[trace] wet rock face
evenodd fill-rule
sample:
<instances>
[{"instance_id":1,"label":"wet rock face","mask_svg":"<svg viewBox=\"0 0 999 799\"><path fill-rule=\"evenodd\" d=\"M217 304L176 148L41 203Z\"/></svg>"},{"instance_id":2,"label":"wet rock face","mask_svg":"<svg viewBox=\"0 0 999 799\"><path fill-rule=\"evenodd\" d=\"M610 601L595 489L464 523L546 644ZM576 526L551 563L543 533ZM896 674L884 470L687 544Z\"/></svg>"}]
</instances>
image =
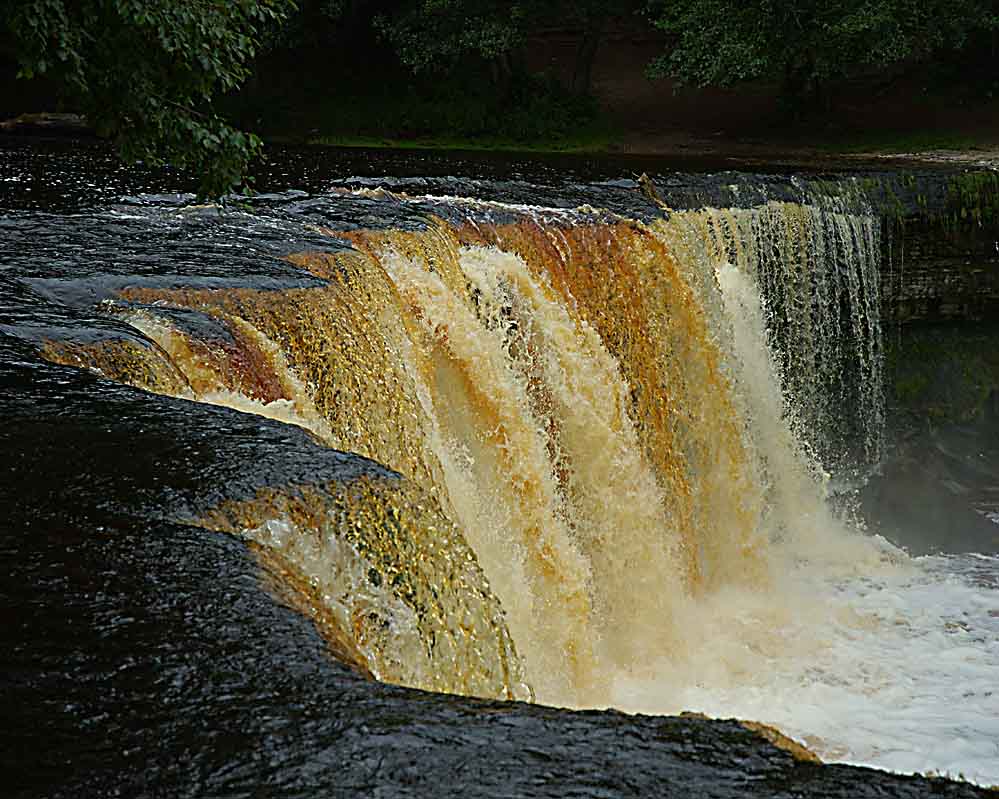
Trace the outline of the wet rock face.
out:
<instances>
[{"instance_id":1,"label":"wet rock face","mask_svg":"<svg viewBox=\"0 0 999 799\"><path fill-rule=\"evenodd\" d=\"M882 303L885 320L900 324L963 321L987 321L999 318L999 227L994 222L969 220L945 221L909 217L902 227L892 229L885 238L882 261Z\"/></svg>"},{"instance_id":2,"label":"wet rock face","mask_svg":"<svg viewBox=\"0 0 999 799\"><path fill-rule=\"evenodd\" d=\"M996 401L999 391L999 326L999 227L994 206L995 175L973 174L952 179L948 197L937 213L911 213L886 223L883 247L881 292L887 344L886 381L890 454L863 493L864 512L875 528L915 552L996 551L999 546L999 528L987 518L999 508L995 488L999 466Z\"/></svg>"},{"instance_id":3,"label":"wet rock face","mask_svg":"<svg viewBox=\"0 0 999 799\"><path fill-rule=\"evenodd\" d=\"M907 428L924 429L949 423L971 424L985 421L994 417L996 398L999 394L999 323L993 322L969 323L891 325L886 330L886 399L893 416L889 427L904 433Z\"/></svg>"},{"instance_id":4,"label":"wet rock face","mask_svg":"<svg viewBox=\"0 0 999 799\"><path fill-rule=\"evenodd\" d=\"M999 525L989 519L999 511L999 495L994 488L999 482L999 435L984 425L951 425L914 434L896 446L882 465L880 474L871 478L861 493L862 505L870 527L914 555L933 553L999 553Z\"/></svg>"},{"instance_id":5,"label":"wet rock face","mask_svg":"<svg viewBox=\"0 0 999 799\"><path fill-rule=\"evenodd\" d=\"M886 331L887 453L876 474L872 475L861 494L861 505L870 527L914 554L937 552L999 552L999 526L989 519L999 513L999 419L995 404L999 393L999 327L994 323L963 323L890 325Z\"/></svg>"}]
</instances>

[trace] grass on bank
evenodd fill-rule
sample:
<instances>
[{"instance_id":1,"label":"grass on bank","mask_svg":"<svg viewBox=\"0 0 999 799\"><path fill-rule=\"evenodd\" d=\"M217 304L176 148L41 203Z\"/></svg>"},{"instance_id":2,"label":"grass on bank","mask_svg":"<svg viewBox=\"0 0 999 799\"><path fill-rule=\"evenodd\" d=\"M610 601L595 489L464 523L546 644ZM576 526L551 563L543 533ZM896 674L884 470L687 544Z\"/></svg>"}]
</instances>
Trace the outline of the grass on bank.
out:
<instances>
[{"instance_id":1,"label":"grass on bank","mask_svg":"<svg viewBox=\"0 0 999 799\"><path fill-rule=\"evenodd\" d=\"M529 140L498 136L423 136L412 138L400 138L342 134L318 135L307 139L306 144L336 147L355 148L421 150L448 150L545 153L587 154L612 152L617 139L612 133L587 133L572 137L556 139L539 139Z\"/></svg>"},{"instance_id":2,"label":"grass on bank","mask_svg":"<svg viewBox=\"0 0 999 799\"><path fill-rule=\"evenodd\" d=\"M978 136L961 133L930 131L901 132L877 131L825 142L818 144L816 148L829 153L894 153L901 154L940 151L984 151L999 148L999 132L995 133L995 138L991 140Z\"/></svg>"},{"instance_id":3,"label":"grass on bank","mask_svg":"<svg viewBox=\"0 0 999 799\"><path fill-rule=\"evenodd\" d=\"M263 70L237 95L223 100L225 108L242 128L255 131L267 141L290 144L314 144L342 147L410 149L448 149L553 153L593 153L607 150L621 136L592 97L573 95L547 74L519 74L501 89L484 76L471 71L443 79L417 79L389 65L374 64L371 72L349 84L328 80L329 69L306 71L304 79L288 81L286 69Z\"/></svg>"}]
</instances>

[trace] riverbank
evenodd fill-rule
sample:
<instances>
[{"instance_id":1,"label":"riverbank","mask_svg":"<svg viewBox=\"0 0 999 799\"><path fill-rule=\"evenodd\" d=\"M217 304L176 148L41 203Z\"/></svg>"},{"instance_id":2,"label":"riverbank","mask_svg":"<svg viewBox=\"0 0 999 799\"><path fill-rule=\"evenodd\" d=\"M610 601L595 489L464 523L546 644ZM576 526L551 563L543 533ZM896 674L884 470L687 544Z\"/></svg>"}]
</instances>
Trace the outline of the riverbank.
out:
<instances>
[{"instance_id":1,"label":"riverbank","mask_svg":"<svg viewBox=\"0 0 999 799\"><path fill-rule=\"evenodd\" d=\"M263 64L238 94L218 100L218 110L242 129L255 132L269 144L416 150L452 150L507 153L564 153L651 156L731 163L733 167L798 170L849 169L862 165L904 166L904 162L981 167L999 166L999 99L942 83L932 75L916 72L894 76L872 75L830 85L827 109L793 119L779 103L779 85L759 81L726 88L683 88L667 80L647 78L645 69L663 45L657 40L608 40L594 62L590 97L573 96L562 87L574 51L570 42L539 41L522 83L503 100L487 82L472 76L453 76L438 84L420 83L391 63L372 64L370 72L354 83L329 80L339 70L326 53L297 53L294 66L278 58ZM78 119L62 112L74 110L60 101L51 85L16 80L6 72L0 76L0 129L20 134L59 135L59 124L37 124L37 118L72 120L62 125L68 135L81 135ZM27 124L7 125L22 114Z\"/></svg>"},{"instance_id":2,"label":"riverbank","mask_svg":"<svg viewBox=\"0 0 999 799\"><path fill-rule=\"evenodd\" d=\"M366 87L331 85L322 69L294 82L283 81L281 64L261 73L233 103L232 110L241 124L275 142L360 147L552 153L565 152L661 156L679 158L731 160L746 165L775 165L810 170L817 165L848 169L865 160L893 164L899 161L990 166L999 163L999 101L984 91L957 85L929 67L861 75L827 85L826 107L793 117L781 103L778 83L759 81L728 87L684 88L669 80L648 78L647 67L665 46L660 37L631 33L608 37L595 56L588 100L573 97L563 90L570 80L578 42L566 35L550 34L532 43L526 68L535 76L502 108L492 87L467 75L427 87L384 64L373 65Z\"/></svg>"},{"instance_id":3,"label":"riverbank","mask_svg":"<svg viewBox=\"0 0 999 799\"><path fill-rule=\"evenodd\" d=\"M836 171L880 166L887 169L931 165L999 169L999 144L984 140L926 137L923 144L889 143L877 146L827 144L823 146L808 147L750 142L712 141L681 133L654 134L596 135L565 140L524 142L499 138L484 138L425 137L408 139L356 136L317 136L306 141L310 145L345 148L513 153L652 156L670 158L708 159L732 162L732 166L786 167L789 171L825 169ZM273 144L296 144L294 137L275 136L268 139Z\"/></svg>"},{"instance_id":4,"label":"riverbank","mask_svg":"<svg viewBox=\"0 0 999 799\"><path fill-rule=\"evenodd\" d=\"M698 164L716 164L719 168L800 171L846 171L855 169L956 167L999 169L999 143L983 138L925 135L883 140L881 144L830 142L809 146L773 142L709 139L683 132L625 133L605 131L588 131L565 139L524 141L503 137L422 136L414 138L316 133L308 137L277 132L264 136L265 144L276 146L311 146L365 150L385 150L540 155L645 156L691 163L690 169L699 170ZM83 119L75 114L36 112L0 120L0 135L22 138L97 137Z\"/></svg>"}]
</instances>

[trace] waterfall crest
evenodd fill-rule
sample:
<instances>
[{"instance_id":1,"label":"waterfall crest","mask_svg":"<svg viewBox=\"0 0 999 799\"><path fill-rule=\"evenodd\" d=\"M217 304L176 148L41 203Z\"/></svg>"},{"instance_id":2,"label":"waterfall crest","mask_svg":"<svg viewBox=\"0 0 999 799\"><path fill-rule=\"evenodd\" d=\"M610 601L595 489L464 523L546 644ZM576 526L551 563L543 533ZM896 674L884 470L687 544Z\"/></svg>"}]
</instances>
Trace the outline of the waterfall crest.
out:
<instances>
[{"instance_id":1,"label":"waterfall crest","mask_svg":"<svg viewBox=\"0 0 999 799\"><path fill-rule=\"evenodd\" d=\"M688 211L647 223L585 208L568 211L440 199L449 213L429 217L423 230L325 231L353 246L333 253L302 252L288 259L324 285L290 289L125 287L101 308L139 331L135 341L49 342L47 356L145 389L266 415L306 428L324 445L374 458L402 475L400 484L291 489L208 510L198 524L243 536L276 557L342 639L340 649L379 679L428 689L486 696L526 698L574 706L608 705L617 675L648 679L684 655L690 625L724 592L771 593L791 545L797 559L841 545L853 552L866 546L832 518L823 501L829 476L850 480L879 459L882 416L878 287L879 226L870 214L824 201L809 206L774 202L753 209Z\"/></svg>"}]
</instances>

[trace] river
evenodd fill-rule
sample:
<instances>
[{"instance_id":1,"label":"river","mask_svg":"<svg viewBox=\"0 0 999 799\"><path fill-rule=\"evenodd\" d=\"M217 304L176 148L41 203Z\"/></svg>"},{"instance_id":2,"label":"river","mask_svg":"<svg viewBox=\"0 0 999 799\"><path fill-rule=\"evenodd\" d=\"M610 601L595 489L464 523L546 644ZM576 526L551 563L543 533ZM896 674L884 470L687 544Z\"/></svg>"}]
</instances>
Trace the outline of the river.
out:
<instances>
[{"instance_id":1,"label":"river","mask_svg":"<svg viewBox=\"0 0 999 799\"><path fill-rule=\"evenodd\" d=\"M676 163L613 159L532 159L301 150L278 153L261 172L259 195L224 208L194 204L185 175L122 167L98 144L7 142L0 149L0 376L3 508L5 763L17 796L206 796L354 794L540 796L690 793L709 795L971 795L999 779L999 560L992 545L960 552L942 542L911 555L861 522L855 492L880 468L889 449L884 403L884 337L879 296L882 224L846 178L836 191L803 177L674 171ZM698 716L769 724L833 765L821 767L739 723ZM850 765L971 780L955 783L853 769ZM663 200L644 194L636 172L649 172Z\"/></svg>"}]
</instances>

